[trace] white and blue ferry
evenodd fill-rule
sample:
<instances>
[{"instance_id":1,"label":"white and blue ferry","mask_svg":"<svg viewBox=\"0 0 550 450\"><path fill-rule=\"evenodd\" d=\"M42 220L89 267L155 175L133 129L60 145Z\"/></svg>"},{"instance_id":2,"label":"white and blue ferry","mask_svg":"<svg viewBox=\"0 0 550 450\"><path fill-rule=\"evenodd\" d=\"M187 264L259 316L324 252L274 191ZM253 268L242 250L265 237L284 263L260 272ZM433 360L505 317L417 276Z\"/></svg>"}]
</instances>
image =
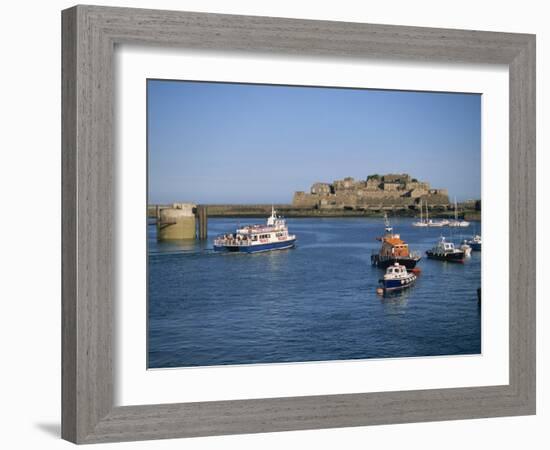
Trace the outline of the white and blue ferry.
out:
<instances>
[{"instance_id":1,"label":"white and blue ferry","mask_svg":"<svg viewBox=\"0 0 550 450\"><path fill-rule=\"evenodd\" d=\"M272 215L268 217L266 225L248 225L237 229L234 233L218 236L214 241L214 251L252 253L286 249L294 247L296 242L296 236L289 234L285 219L281 217L277 216L276 212L272 206Z\"/></svg>"}]
</instances>

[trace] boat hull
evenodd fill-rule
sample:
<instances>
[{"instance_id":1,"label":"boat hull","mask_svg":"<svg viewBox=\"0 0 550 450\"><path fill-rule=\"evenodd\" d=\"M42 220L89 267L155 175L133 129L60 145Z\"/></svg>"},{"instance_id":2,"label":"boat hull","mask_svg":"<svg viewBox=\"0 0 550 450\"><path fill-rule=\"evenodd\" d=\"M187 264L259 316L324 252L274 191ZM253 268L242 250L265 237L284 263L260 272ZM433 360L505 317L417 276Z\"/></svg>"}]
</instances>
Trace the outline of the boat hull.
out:
<instances>
[{"instance_id":1,"label":"boat hull","mask_svg":"<svg viewBox=\"0 0 550 450\"><path fill-rule=\"evenodd\" d=\"M388 257L384 258L377 255L371 255L371 263L375 266L385 270L390 266L396 263L405 266L407 270L413 269L421 258L421 257L414 258L408 257Z\"/></svg>"},{"instance_id":2,"label":"boat hull","mask_svg":"<svg viewBox=\"0 0 550 450\"><path fill-rule=\"evenodd\" d=\"M426 254L428 258L433 259L445 261L463 263L464 261L464 253L463 251L451 253L444 253L446 254L439 253L435 253L431 251L427 251Z\"/></svg>"},{"instance_id":3,"label":"boat hull","mask_svg":"<svg viewBox=\"0 0 550 450\"><path fill-rule=\"evenodd\" d=\"M291 240L268 243L264 244L252 245L230 245L220 246L214 245L214 251L218 252L235 253L254 253L270 251L277 250L281 250L291 248L295 246L296 239L291 239Z\"/></svg>"},{"instance_id":4,"label":"boat hull","mask_svg":"<svg viewBox=\"0 0 550 450\"><path fill-rule=\"evenodd\" d=\"M389 292L394 291L405 289L413 285L416 280L416 276L413 275L409 277L400 279L391 279L387 280L383 279L380 281L385 292Z\"/></svg>"},{"instance_id":5,"label":"boat hull","mask_svg":"<svg viewBox=\"0 0 550 450\"><path fill-rule=\"evenodd\" d=\"M481 251L481 243L469 242L468 241L468 245L472 248L473 251Z\"/></svg>"}]
</instances>

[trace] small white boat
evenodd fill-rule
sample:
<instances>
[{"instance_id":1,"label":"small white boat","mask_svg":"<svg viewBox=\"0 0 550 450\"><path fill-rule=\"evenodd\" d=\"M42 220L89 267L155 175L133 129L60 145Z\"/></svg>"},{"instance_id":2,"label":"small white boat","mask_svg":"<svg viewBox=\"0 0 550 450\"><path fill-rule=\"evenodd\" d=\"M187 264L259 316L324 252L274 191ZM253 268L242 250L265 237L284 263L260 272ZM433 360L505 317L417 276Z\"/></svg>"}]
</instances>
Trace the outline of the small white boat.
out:
<instances>
[{"instance_id":1,"label":"small white boat","mask_svg":"<svg viewBox=\"0 0 550 450\"><path fill-rule=\"evenodd\" d=\"M472 247L469 245L468 244L466 240L465 239L461 245L460 245L459 249L463 251L465 257L471 257Z\"/></svg>"},{"instance_id":2,"label":"small white boat","mask_svg":"<svg viewBox=\"0 0 550 450\"><path fill-rule=\"evenodd\" d=\"M426 203L426 226L429 227L443 227L448 225L449 221L446 219L435 221L429 218L428 207Z\"/></svg>"},{"instance_id":3,"label":"small white boat","mask_svg":"<svg viewBox=\"0 0 550 450\"><path fill-rule=\"evenodd\" d=\"M467 221L450 221L448 225L448 226L453 227L467 227L471 224Z\"/></svg>"},{"instance_id":4,"label":"small white boat","mask_svg":"<svg viewBox=\"0 0 550 450\"><path fill-rule=\"evenodd\" d=\"M412 223L412 226L419 227L426 227L428 226L427 222L428 221L423 219L423 215L422 200L420 202L420 220ZM427 209L427 204L426 207Z\"/></svg>"},{"instance_id":5,"label":"small white boat","mask_svg":"<svg viewBox=\"0 0 550 450\"><path fill-rule=\"evenodd\" d=\"M457 204L456 199L455 197L454 204L454 220L449 222L447 226L454 227L468 227L470 224L470 222L463 220L459 220L458 217Z\"/></svg>"},{"instance_id":6,"label":"small white boat","mask_svg":"<svg viewBox=\"0 0 550 450\"><path fill-rule=\"evenodd\" d=\"M429 219L427 223L427 226L430 227L443 227L448 225L449 223L449 221L445 219L438 221L434 221L430 219Z\"/></svg>"}]
</instances>

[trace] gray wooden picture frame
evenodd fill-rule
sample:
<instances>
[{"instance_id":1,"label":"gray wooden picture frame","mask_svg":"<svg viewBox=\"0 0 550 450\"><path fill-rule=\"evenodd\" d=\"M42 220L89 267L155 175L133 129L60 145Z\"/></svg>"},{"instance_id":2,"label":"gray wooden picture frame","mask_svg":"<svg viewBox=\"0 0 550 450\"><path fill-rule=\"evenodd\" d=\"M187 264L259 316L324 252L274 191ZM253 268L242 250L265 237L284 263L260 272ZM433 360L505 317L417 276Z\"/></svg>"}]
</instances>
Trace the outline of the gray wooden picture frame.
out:
<instances>
[{"instance_id":1,"label":"gray wooden picture frame","mask_svg":"<svg viewBox=\"0 0 550 450\"><path fill-rule=\"evenodd\" d=\"M62 438L77 443L87 443L279 431L535 414L535 52L535 35L350 23L88 6L76 6L62 12L62 424ZM202 49L361 58L381 58L508 65L509 71L510 202L509 355L509 384L497 386L224 401L128 406L113 406L113 382L114 240L113 209L114 205L113 64L114 45L127 43Z\"/></svg>"}]
</instances>

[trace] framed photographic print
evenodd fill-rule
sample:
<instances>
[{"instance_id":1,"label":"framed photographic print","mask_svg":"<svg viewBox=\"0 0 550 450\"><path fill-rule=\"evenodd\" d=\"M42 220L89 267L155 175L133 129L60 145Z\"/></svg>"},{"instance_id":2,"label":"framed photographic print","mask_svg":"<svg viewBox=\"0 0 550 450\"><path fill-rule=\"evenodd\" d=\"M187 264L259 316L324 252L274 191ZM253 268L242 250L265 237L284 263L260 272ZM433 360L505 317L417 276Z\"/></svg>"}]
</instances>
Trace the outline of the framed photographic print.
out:
<instances>
[{"instance_id":1,"label":"framed photographic print","mask_svg":"<svg viewBox=\"0 0 550 450\"><path fill-rule=\"evenodd\" d=\"M533 35L86 6L77 6L63 12L63 438L82 443L231 434L529 414L535 413L535 39Z\"/></svg>"}]
</instances>

